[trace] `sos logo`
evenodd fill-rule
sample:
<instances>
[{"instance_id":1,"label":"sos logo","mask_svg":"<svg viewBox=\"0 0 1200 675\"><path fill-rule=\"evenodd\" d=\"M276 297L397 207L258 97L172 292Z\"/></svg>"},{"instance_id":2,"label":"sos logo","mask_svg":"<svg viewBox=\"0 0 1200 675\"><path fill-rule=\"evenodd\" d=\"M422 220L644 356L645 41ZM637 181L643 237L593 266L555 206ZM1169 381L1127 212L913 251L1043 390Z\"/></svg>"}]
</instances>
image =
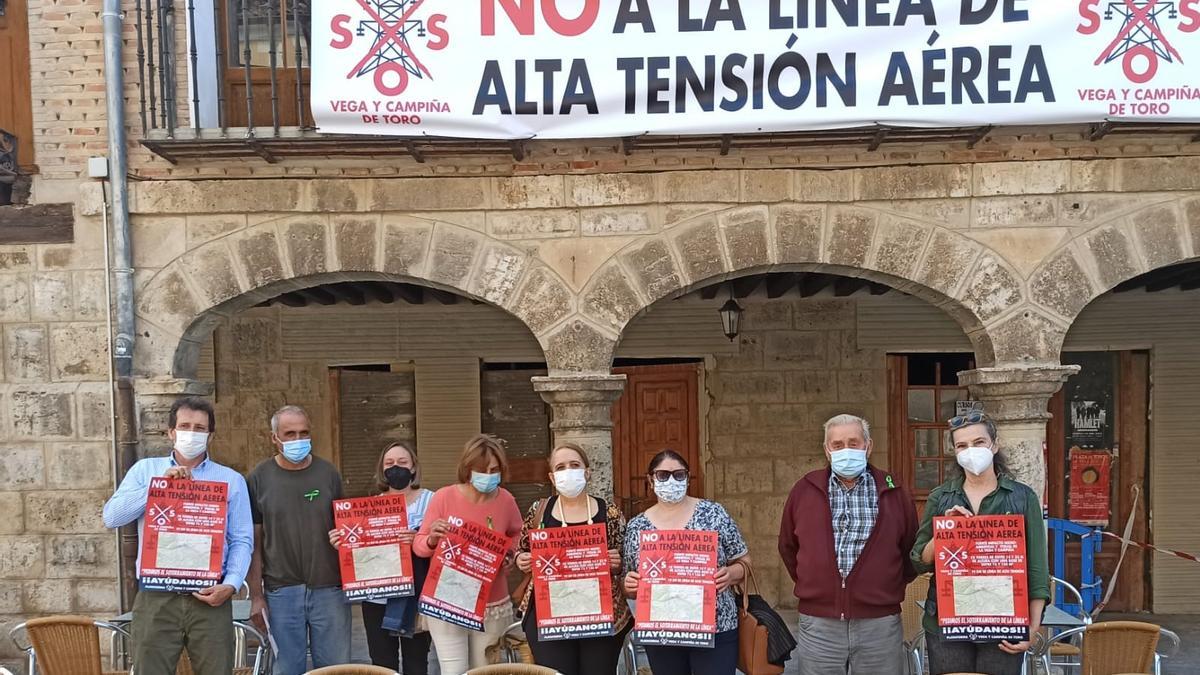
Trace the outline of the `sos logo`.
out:
<instances>
[{"instance_id":1,"label":"sos logo","mask_svg":"<svg viewBox=\"0 0 1200 675\"><path fill-rule=\"evenodd\" d=\"M1172 41L1200 29L1200 0L1080 0L1078 10L1083 23L1076 27L1077 32L1084 35L1094 35L1106 24L1116 28L1114 36L1095 60L1094 65L1098 66L1120 60L1125 78L1136 84L1146 84L1156 76L1161 61L1184 64L1184 59Z\"/></svg>"},{"instance_id":2,"label":"sos logo","mask_svg":"<svg viewBox=\"0 0 1200 675\"><path fill-rule=\"evenodd\" d=\"M417 18L416 13L426 0L356 0L369 18L355 22L349 14L339 13L331 18L330 29L334 36L329 44L333 49L344 50L356 45L356 38L370 38L370 44L361 58L347 75L347 79L371 76L376 90L384 96L397 96L406 90L412 77L433 80L432 74L421 60L421 54L428 51L441 51L450 44L450 36L445 26L447 16L440 12Z\"/></svg>"}]
</instances>

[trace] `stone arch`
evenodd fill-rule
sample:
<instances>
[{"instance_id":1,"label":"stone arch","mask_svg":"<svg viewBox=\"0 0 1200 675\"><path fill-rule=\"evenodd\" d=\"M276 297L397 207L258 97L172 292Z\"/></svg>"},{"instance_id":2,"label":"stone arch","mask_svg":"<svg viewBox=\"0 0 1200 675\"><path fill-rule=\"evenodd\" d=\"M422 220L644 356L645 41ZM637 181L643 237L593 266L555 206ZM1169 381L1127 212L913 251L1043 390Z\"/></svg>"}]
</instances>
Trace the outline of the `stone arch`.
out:
<instances>
[{"instance_id":1,"label":"stone arch","mask_svg":"<svg viewBox=\"0 0 1200 675\"><path fill-rule=\"evenodd\" d=\"M139 290L137 310L138 340L135 363L140 376L193 378L202 341L222 319L282 293L331 282L383 280L407 282L452 292L498 307L519 319L544 346L574 308L574 295L559 275L528 251L490 237L479 231L447 222L395 214L311 215L278 217L223 234L195 246L157 271Z\"/></svg>"},{"instance_id":2,"label":"stone arch","mask_svg":"<svg viewBox=\"0 0 1200 675\"><path fill-rule=\"evenodd\" d=\"M769 205L735 207L686 219L655 237L637 240L617 252L596 271L580 296L580 314L610 337L614 344L631 320L661 298L680 295L717 280L770 271L819 271L872 280L924 299L952 315L973 343L980 366L991 365L999 359L991 329L1014 319L1025 299L1024 284L1008 263L985 245L938 224L873 208L854 205L781 203Z\"/></svg>"},{"instance_id":3,"label":"stone arch","mask_svg":"<svg viewBox=\"0 0 1200 675\"><path fill-rule=\"evenodd\" d=\"M1056 328L1045 339L1056 355L1060 350L1068 329L1087 305L1121 283L1153 270L1200 258L1200 197L1180 197L1175 194L1154 195L1114 195L1101 198L1102 203L1088 205L1085 210L1102 213L1104 217L1094 218L1090 227L1082 228L1046 256L1029 278L1029 298L1043 316L1041 320Z\"/></svg>"}]
</instances>

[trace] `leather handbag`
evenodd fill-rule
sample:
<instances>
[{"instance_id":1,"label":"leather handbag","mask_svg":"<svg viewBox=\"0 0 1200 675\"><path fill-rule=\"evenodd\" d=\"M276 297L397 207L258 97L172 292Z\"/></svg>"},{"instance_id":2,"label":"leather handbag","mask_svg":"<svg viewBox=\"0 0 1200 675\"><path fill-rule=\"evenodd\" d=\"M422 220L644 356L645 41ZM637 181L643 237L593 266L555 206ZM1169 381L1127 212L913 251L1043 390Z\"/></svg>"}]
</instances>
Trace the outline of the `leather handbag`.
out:
<instances>
[{"instance_id":1,"label":"leather handbag","mask_svg":"<svg viewBox=\"0 0 1200 675\"><path fill-rule=\"evenodd\" d=\"M746 576L740 588L735 589L735 595L738 600L738 636L739 642L738 669L746 675L781 675L785 668L770 661L770 635L767 627L763 625L755 615L765 610L774 613L761 596L750 564L740 563L746 569ZM756 606L753 614L750 607L752 600Z\"/></svg>"}]
</instances>

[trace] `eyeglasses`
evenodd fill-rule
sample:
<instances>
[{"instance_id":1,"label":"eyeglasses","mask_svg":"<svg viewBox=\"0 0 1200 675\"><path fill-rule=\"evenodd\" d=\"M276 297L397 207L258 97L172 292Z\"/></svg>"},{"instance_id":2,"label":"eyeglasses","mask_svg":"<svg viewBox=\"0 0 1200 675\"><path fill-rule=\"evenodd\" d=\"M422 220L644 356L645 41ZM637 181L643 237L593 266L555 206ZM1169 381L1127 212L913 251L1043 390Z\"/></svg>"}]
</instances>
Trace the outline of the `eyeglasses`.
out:
<instances>
[{"instance_id":1,"label":"eyeglasses","mask_svg":"<svg viewBox=\"0 0 1200 675\"><path fill-rule=\"evenodd\" d=\"M983 422L985 418L985 414L979 411L975 411L966 415L956 416L948 421L949 429L954 430L966 426Z\"/></svg>"},{"instance_id":2,"label":"eyeglasses","mask_svg":"<svg viewBox=\"0 0 1200 675\"><path fill-rule=\"evenodd\" d=\"M666 482L668 479L673 478L677 481L685 481L688 477L688 470L683 469L673 471L657 470L650 473L657 482Z\"/></svg>"}]
</instances>

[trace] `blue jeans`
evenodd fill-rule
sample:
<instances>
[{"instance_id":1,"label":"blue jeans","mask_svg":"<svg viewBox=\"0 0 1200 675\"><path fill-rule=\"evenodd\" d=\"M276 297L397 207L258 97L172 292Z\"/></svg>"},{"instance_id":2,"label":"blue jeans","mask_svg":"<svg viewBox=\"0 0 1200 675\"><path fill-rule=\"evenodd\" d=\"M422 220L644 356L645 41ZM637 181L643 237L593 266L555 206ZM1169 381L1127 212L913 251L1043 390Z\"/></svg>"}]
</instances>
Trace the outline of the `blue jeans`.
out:
<instances>
[{"instance_id":1,"label":"blue jeans","mask_svg":"<svg viewBox=\"0 0 1200 675\"><path fill-rule=\"evenodd\" d=\"M303 585L293 585L266 591L270 632L279 651L273 670L273 675L301 675L307 671L307 653L310 647L314 668L351 663L351 611L339 587L313 588Z\"/></svg>"}]
</instances>

